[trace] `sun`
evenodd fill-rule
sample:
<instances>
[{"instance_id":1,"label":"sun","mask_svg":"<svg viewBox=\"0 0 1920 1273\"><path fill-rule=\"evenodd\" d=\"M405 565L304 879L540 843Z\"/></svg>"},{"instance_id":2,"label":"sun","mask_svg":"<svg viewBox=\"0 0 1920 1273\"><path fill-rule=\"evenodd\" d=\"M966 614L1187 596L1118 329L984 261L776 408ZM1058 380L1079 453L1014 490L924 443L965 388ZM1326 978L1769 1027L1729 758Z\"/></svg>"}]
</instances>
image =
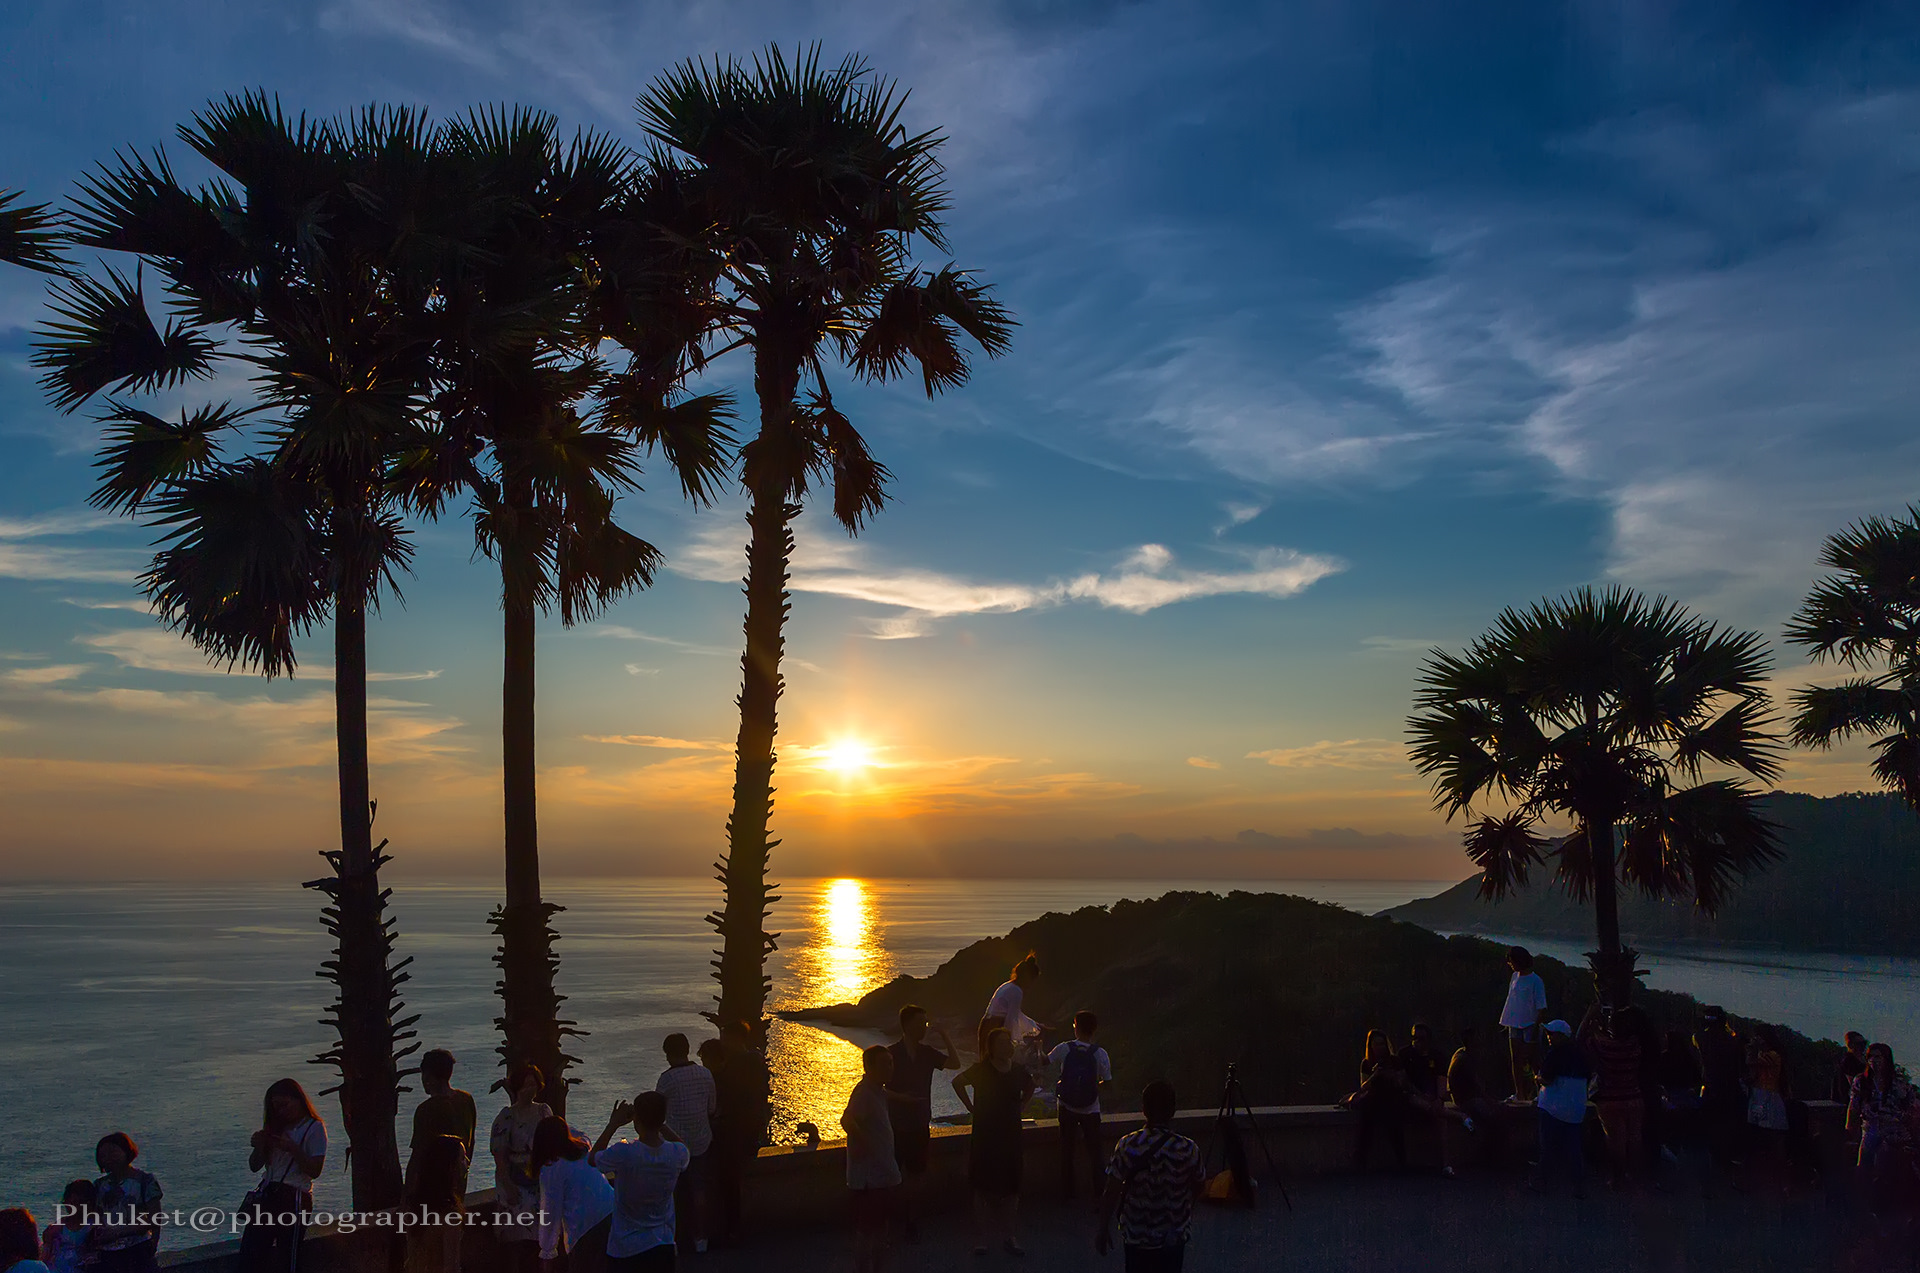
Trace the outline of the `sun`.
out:
<instances>
[{"instance_id":1,"label":"sun","mask_svg":"<svg viewBox=\"0 0 1920 1273\"><path fill-rule=\"evenodd\" d=\"M856 739L842 739L830 743L818 750L818 762L821 768L847 776L852 776L872 766L873 761L872 749L865 743Z\"/></svg>"}]
</instances>

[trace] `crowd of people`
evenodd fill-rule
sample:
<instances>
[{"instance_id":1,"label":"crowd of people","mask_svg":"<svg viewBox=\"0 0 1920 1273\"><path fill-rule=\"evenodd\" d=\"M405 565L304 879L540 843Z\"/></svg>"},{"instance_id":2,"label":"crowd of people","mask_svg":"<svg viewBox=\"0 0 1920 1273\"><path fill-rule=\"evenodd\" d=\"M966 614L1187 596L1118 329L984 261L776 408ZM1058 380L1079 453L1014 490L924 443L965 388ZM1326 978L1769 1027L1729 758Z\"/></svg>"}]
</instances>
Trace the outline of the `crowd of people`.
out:
<instances>
[{"instance_id":1,"label":"crowd of people","mask_svg":"<svg viewBox=\"0 0 1920 1273\"><path fill-rule=\"evenodd\" d=\"M1383 1132L1399 1168L1407 1165L1406 1130L1424 1124L1434 1129L1442 1175L1457 1175L1446 1125L1457 1122L1482 1158L1502 1158L1503 1106L1533 1107L1537 1153L1531 1187L1542 1192L1563 1186L1584 1196L1589 1125L1596 1125L1612 1185L1657 1184L1660 1171L1692 1161L1710 1192L1720 1180L1744 1190L1768 1174L1784 1188L1797 1173L1818 1171L1804 1101L1814 1095L1847 1105L1846 1133L1861 1182L1876 1209L1908 1205L1920 1191L1914 1150L1920 1117L1913 1087L1886 1045L1850 1031L1829 1091L1792 1092L1781 1044L1772 1027L1756 1022L1743 1029L1717 1005L1700 1009L1695 1029L1658 1031L1638 1007L1591 1006L1576 1025L1552 1015L1544 983L1524 947L1507 952L1508 990L1499 1023L1504 1032L1510 1096L1498 1101L1489 1090L1477 1030L1468 1026L1444 1065L1428 1024L1416 1022L1399 1049L1378 1029L1366 1036L1358 1086L1344 1102L1358 1113L1353 1164L1364 1169Z\"/></svg>"},{"instance_id":2,"label":"crowd of people","mask_svg":"<svg viewBox=\"0 0 1920 1273\"><path fill-rule=\"evenodd\" d=\"M1507 953L1508 991L1500 1018L1510 1096L1496 1096L1476 1028L1466 1027L1449 1055L1426 1022L1415 1022L1399 1047L1379 1029L1366 1034L1358 1086L1343 1102L1357 1113L1354 1165L1363 1170L1381 1137L1404 1170L1409 1127L1431 1131L1443 1176L1456 1176L1453 1126L1482 1161L1500 1160L1515 1107L1532 1107L1537 1150L1531 1188L1585 1193L1589 1127L1596 1128L1614 1186L1648 1183L1691 1156L1708 1186L1720 1179L1746 1189L1771 1165L1783 1184L1812 1161L1804 1100L1791 1089L1779 1039L1762 1023L1742 1029L1717 1006L1701 1009L1694 1030L1657 1033L1639 1008L1593 1006L1575 1026L1554 1015L1529 952L1516 945ZM922 1007L900 1009L898 1042L868 1047L841 1119L857 1272L880 1273L896 1240L918 1241L934 1127L933 1076L944 1071L966 1115L975 1254L1025 1255L1019 1236L1026 1118L1040 1082L1049 1073L1059 1133L1059 1196L1076 1198L1082 1169L1098 1195L1093 1244L1105 1253L1117 1232L1128 1270L1179 1270L1206 1172L1199 1144L1172 1129L1176 1094L1165 1081L1148 1084L1140 1097L1145 1124L1108 1147L1101 1131L1114 1073L1094 1012L1075 1012L1068 1037L1047 1049L1047 1028L1024 1011L1041 965L1029 954L993 994L977 1025L971 1065ZM546 1077L533 1065L512 1068L484 1147L493 1162L496 1213L487 1229L510 1273L537 1273L564 1258L566 1273L653 1273L738 1233L744 1167L766 1139L767 1066L746 1023L732 1023L694 1049L684 1033L663 1040L664 1065L652 1087L616 1104L592 1142L544 1103ZM164 1193L126 1132L112 1132L96 1144L97 1177L72 1180L44 1230L24 1208L0 1210L0 1273L156 1273ZM454 1085L455 1057L439 1048L423 1055L405 1173L406 1204L442 1220L406 1230L406 1273L459 1273L479 1119L475 1097ZM247 1160L258 1181L242 1202L241 1273L296 1273L314 1184L328 1162L328 1129L298 1081L282 1078L267 1089ZM1877 1212L1909 1207L1920 1190L1920 1098L1888 1045L1852 1032L1825 1097L1846 1104L1846 1134L1864 1192Z\"/></svg>"}]
</instances>

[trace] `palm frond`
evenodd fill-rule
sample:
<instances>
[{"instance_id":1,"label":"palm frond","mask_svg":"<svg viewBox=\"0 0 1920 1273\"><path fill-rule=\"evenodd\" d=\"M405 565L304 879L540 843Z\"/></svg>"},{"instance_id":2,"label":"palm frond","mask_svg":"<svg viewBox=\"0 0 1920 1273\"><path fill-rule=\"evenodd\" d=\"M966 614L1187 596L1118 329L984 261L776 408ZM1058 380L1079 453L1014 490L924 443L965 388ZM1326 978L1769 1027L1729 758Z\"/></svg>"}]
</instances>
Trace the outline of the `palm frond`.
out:
<instances>
[{"instance_id":1,"label":"palm frond","mask_svg":"<svg viewBox=\"0 0 1920 1273\"><path fill-rule=\"evenodd\" d=\"M611 377L601 395L598 416L607 425L627 431L643 446L660 450L687 497L698 505L711 505L720 485L734 470L737 440L731 424L737 418L731 394L719 392L674 397L658 394L651 379L628 375Z\"/></svg>"},{"instance_id":2,"label":"palm frond","mask_svg":"<svg viewBox=\"0 0 1920 1273\"><path fill-rule=\"evenodd\" d=\"M328 556L322 500L314 489L264 460L248 459L191 476L170 485L154 504L164 543L141 580L163 622L182 633L214 661L245 666L269 677L292 673L297 665L291 641L323 617L330 597Z\"/></svg>"},{"instance_id":3,"label":"palm frond","mask_svg":"<svg viewBox=\"0 0 1920 1273\"><path fill-rule=\"evenodd\" d=\"M1636 812L1625 828L1621 867L1623 877L1651 896L1690 896L1696 908L1709 916L1717 911L1738 881L1780 859L1776 826L1760 813L1760 794L1735 781L1714 781L1663 794L1651 807Z\"/></svg>"},{"instance_id":4,"label":"palm frond","mask_svg":"<svg viewBox=\"0 0 1920 1273\"><path fill-rule=\"evenodd\" d=\"M68 237L61 218L51 212L48 204L26 205L19 202L24 196L23 192L0 189L0 261L45 273L62 274L71 267L60 250Z\"/></svg>"},{"instance_id":5,"label":"palm frond","mask_svg":"<svg viewBox=\"0 0 1920 1273\"><path fill-rule=\"evenodd\" d=\"M1532 869L1543 862L1548 841L1536 833L1537 820L1530 812L1518 811L1499 817L1484 817L1468 829L1463 836L1463 849L1482 874L1476 895L1483 899L1498 900L1525 888Z\"/></svg>"},{"instance_id":6,"label":"palm frond","mask_svg":"<svg viewBox=\"0 0 1920 1273\"><path fill-rule=\"evenodd\" d=\"M219 449L215 434L238 425L258 408L235 409L230 402L202 406L189 415L183 408L176 424L130 404L110 398L107 410L96 418L105 426L103 446L94 464L100 476L89 501L93 506L116 512L137 513L157 488L207 474L219 459Z\"/></svg>"},{"instance_id":7,"label":"palm frond","mask_svg":"<svg viewBox=\"0 0 1920 1273\"><path fill-rule=\"evenodd\" d=\"M139 273L132 279L108 267L104 281L81 275L70 275L54 286L51 308L56 318L42 326L31 362L45 371L40 380L54 404L68 413L100 391L151 391L210 375L219 345L193 328L171 321L164 333L156 326L146 307Z\"/></svg>"}]
</instances>

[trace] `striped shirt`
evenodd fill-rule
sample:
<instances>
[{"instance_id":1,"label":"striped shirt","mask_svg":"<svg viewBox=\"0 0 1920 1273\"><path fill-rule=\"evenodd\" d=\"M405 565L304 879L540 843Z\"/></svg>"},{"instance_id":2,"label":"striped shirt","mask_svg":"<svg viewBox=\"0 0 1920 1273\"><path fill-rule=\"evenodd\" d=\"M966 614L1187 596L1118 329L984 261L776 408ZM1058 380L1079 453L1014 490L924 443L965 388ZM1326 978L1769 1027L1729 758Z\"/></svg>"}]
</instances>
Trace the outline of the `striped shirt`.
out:
<instances>
[{"instance_id":1,"label":"striped shirt","mask_svg":"<svg viewBox=\"0 0 1920 1273\"><path fill-rule=\"evenodd\" d=\"M1116 1146L1106 1174L1125 1188L1118 1219L1121 1241L1127 1246L1157 1249L1184 1245L1190 1233L1193 1203L1203 1179L1202 1153L1196 1141L1163 1128L1147 1127L1123 1137Z\"/></svg>"}]
</instances>

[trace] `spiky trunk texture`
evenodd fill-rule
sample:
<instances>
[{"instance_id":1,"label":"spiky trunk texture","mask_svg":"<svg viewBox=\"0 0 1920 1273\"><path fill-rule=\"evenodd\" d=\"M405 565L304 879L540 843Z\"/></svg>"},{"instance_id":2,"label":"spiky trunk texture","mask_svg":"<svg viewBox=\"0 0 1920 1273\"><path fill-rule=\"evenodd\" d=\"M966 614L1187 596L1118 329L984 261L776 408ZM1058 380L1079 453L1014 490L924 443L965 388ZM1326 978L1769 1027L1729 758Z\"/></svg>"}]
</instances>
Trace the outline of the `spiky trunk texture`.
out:
<instances>
[{"instance_id":1,"label":"spiky trunk texture","mask_svg":"<svg viewBox=\"0 0 1920 1273\"><path fill-rule=\"evenodd\" d=\"M778 900L767 880L769 852L778 842L767 838L772 805L778 701L783 685L780 669L788 604L788 567L794 544L790 523L802 510L788 500L789 476L764 453L751 459L747 595L733 809L728 824L728 851L716 868L724 891L723 910L708 917L723 941L715 966L719 989L714 1016L718 1022L741 1021L750 1024L757 1044L764 1047L769 980L764 970L767 955L777 948L777 935L766 932L770 904ZM756 389L761 407L760 445L778 441L791 424L800 360L763 344L756 354Z\"/></svg>"},{"instance_id":2,"label":"spiky trunk texture","mask_svg":"<svg viewBox=\"0 0 1920 1273\"><path fill-rule=\"evenodd\" d=\"M1619 920L1614 822L1595 819L1586 828L1592 860L1597 947L1590 957L1600 1001L1614 1007L1624 1007L1629 1003L1635 985L1634 968L1637 952L1622 948Z\"/></svg>"},{"instance_id":3,"label":"spiky trunk texture","mask_svg":"<svg viewBox=\"0 0 1920 1273\"><path fill-rule=\"evenodd\" d=\"M344 586L335 597L335 699L342 846L323 854L335 871L332 877L307 883L331 899L322 912L323 922L336 939L334 958L323 963L320 975L336 982L338 994L324 1021L337 1031L337 1043L314 1061L338 1068L338 1090L350 1148L353 1207L371 1211L400 1204L402 1181L396 1134L399 1060L419 1046L412 1043L396 1054L396 1044L413 1036L414 1017L395 1020L401 1006L397 993L411 959L392 965L393 923L383 915L390 894L380 888L378 872L389 859L372 841L367 724L365 596Z\"/></svg>"},{"instance_id":4,"label":"spiky trunk texture","mask_svg":"<svg viewBox=\"0 0 1920 1273\"><path fill-rule=\"evenodd\" d=\"M554 987L558 964L550 918L563 908L544 902L541 890L537 827L535 734L536 614L534 603L513 581L538 565L507 569L503 544L504 657L502 715L505 903L490 918L501 944L495 960L502 974L498 987L504 1014L495 1021L504 1039L498 1050L506 1069L528 1062L538 1066L546 1080L544 1099L558 1115L564 1115L567 1091L566 1068L577 1059L564 1052L563 1037L581 1033L558 1017L563 998Z\"/></svg>"}]
</instances>

